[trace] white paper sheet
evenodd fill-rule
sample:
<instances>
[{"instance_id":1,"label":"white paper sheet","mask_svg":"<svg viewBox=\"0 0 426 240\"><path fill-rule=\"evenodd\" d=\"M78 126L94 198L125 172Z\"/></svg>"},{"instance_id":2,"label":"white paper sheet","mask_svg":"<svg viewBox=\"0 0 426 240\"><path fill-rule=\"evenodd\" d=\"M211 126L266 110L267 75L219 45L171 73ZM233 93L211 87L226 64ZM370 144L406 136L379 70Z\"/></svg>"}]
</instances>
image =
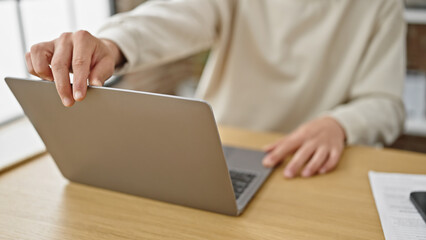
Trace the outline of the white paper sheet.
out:
<instances>
[{"instance_id":1,"label":"white paper sheet","mask_svg":"<svg viewBox=\"0 0 426 240\"><path fill-rule=\"evenodd\" d=\"M371 186L375 201L379 214L385 238L388 240L426 240L426 224L421 217L409 198L410 193L414 191L426 191L426 175L407 174L389 173L385 173L370 171L369 176Z\"/></svg>"}]
</instances>

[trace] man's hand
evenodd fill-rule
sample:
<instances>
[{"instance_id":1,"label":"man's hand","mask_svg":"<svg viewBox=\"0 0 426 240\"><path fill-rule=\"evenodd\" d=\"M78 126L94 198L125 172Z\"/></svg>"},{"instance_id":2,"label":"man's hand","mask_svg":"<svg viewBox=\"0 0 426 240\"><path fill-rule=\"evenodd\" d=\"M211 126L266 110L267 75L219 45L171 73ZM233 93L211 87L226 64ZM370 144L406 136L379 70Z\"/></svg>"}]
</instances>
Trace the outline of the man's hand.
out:
<instances>
[{"instance_id":1,"label":"man's hand","mask_svg":"<svg viewBox=\"0 0 426 240\"><path fill-rule=\"evenodd\" d=\"M345 144L345 132L339 123L334 119L330 117L325 117L309 122L301 126L289 135L281 139L272 145L265 147L265 151L268 153L263 160L264 167L273 167L287 158L290 154L295 153L293 157L284 170L284 176L288 178L293 178L299 174L303 177L309 177L318 174L324 174L334 169L337 165Z\"/></svg>"},{"instance_id":2,"label":"man's hand","mask_svg":"<svg viewBox=\"0 0 426 240\"><path fill-rule=\"evenodd\" d=\"M58 38L52 41L39 43L32 46L30 52L26 53L25 57L28 70L32 75L51 81L55 81L56 87L63 104L66 106L72 106L75 101L80 101L85 98L87 89L87 79L90 85L101 86L113 74L115 66L119 65L124 61L124 57L116 44L109 40L101 39L96 38L86 31L78 31L74 33L64 33ZM73 84L71 88L69 76L69 72L73 72Z\"/></svg>"}]
</instances>

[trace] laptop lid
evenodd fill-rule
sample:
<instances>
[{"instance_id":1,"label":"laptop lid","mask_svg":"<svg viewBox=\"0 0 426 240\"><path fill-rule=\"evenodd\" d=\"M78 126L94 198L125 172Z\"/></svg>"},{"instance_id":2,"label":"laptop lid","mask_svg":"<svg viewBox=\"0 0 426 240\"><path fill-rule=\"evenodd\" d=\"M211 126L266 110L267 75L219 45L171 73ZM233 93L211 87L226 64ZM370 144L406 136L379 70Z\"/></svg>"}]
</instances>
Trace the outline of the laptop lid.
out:
<instances>
[{"instance_id":1,"label":"laptop lid","mask_svg":"<svg viewBox=\"0 0 426 240\"><path fill-rule=\"evenodd\" d=\"M206 102L156 94L100 87L89 87L86 99L69 108L63 106L56 91L54 83L45 81L11 78L6 78L7 83L42 139L64 177L75 182L191 207L231 215L237 215L237 207L217 128L211 108Z\"/></svg>"}]
</instances>

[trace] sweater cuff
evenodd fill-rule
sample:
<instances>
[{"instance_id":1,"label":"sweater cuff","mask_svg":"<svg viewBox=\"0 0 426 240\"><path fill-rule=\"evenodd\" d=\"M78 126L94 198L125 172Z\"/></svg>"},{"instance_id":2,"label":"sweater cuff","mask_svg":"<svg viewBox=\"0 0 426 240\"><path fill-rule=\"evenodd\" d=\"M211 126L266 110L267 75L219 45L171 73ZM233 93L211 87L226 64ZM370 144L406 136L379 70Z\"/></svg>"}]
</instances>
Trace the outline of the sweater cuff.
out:
<instances>
[{"instance_id":1,"label":"sweater cuff","mask_svg":"<svg viewBox=\"0 0 426 240\"><path fill-rule=\"evenodd\" d=\"M354 109L340 108L325 113L324 116L329 116L335 119L341 125L345 132L346 136L346 144L350 145L368 142L368 137L366 133L368 128L367 123L364 118L360 116L359 112L352 110Z\"/></svg>"}]
</instances>

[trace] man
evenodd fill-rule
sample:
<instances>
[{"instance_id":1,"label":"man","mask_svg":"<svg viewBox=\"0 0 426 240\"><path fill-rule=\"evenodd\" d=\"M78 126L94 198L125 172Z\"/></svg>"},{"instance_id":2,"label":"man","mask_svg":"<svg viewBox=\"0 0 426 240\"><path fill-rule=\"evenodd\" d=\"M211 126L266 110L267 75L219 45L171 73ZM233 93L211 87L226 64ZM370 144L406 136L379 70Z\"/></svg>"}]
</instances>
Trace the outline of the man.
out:
<instances>
[{"instance_id":1,"label":"man","mask_svg":"<svg viewBox=\"0 0 426 240\"><path fill-rule=\"evenodd\" d=\"M174 1L151 1L130 12L117 15L102 27L96 37L84 31L62 34L58 39L34 45L26 56L28 70L35 75L55 82L64 106L70 106L86 97L87 79L91 85L101 86L115 71L119 74L144 68L182 58L211 47L211 53L197 91L197 96L211 102L219 124L233 125L256 130L290 132L285 138L265 148L268 153L262 163L270 168L294 153L293 157L284 170L284 176L291 178L299 175L307 177L328 172L336 167L345 144L373 144L379 142L390 143L400 134L404 118L404 111L401 97L404 74L404 39L405 27L402 15L402 1L397 0L219 0L178 0ZM68 72L72 67L74 74L74 83L71 88Z\"/></svg>"}]
</instances>

